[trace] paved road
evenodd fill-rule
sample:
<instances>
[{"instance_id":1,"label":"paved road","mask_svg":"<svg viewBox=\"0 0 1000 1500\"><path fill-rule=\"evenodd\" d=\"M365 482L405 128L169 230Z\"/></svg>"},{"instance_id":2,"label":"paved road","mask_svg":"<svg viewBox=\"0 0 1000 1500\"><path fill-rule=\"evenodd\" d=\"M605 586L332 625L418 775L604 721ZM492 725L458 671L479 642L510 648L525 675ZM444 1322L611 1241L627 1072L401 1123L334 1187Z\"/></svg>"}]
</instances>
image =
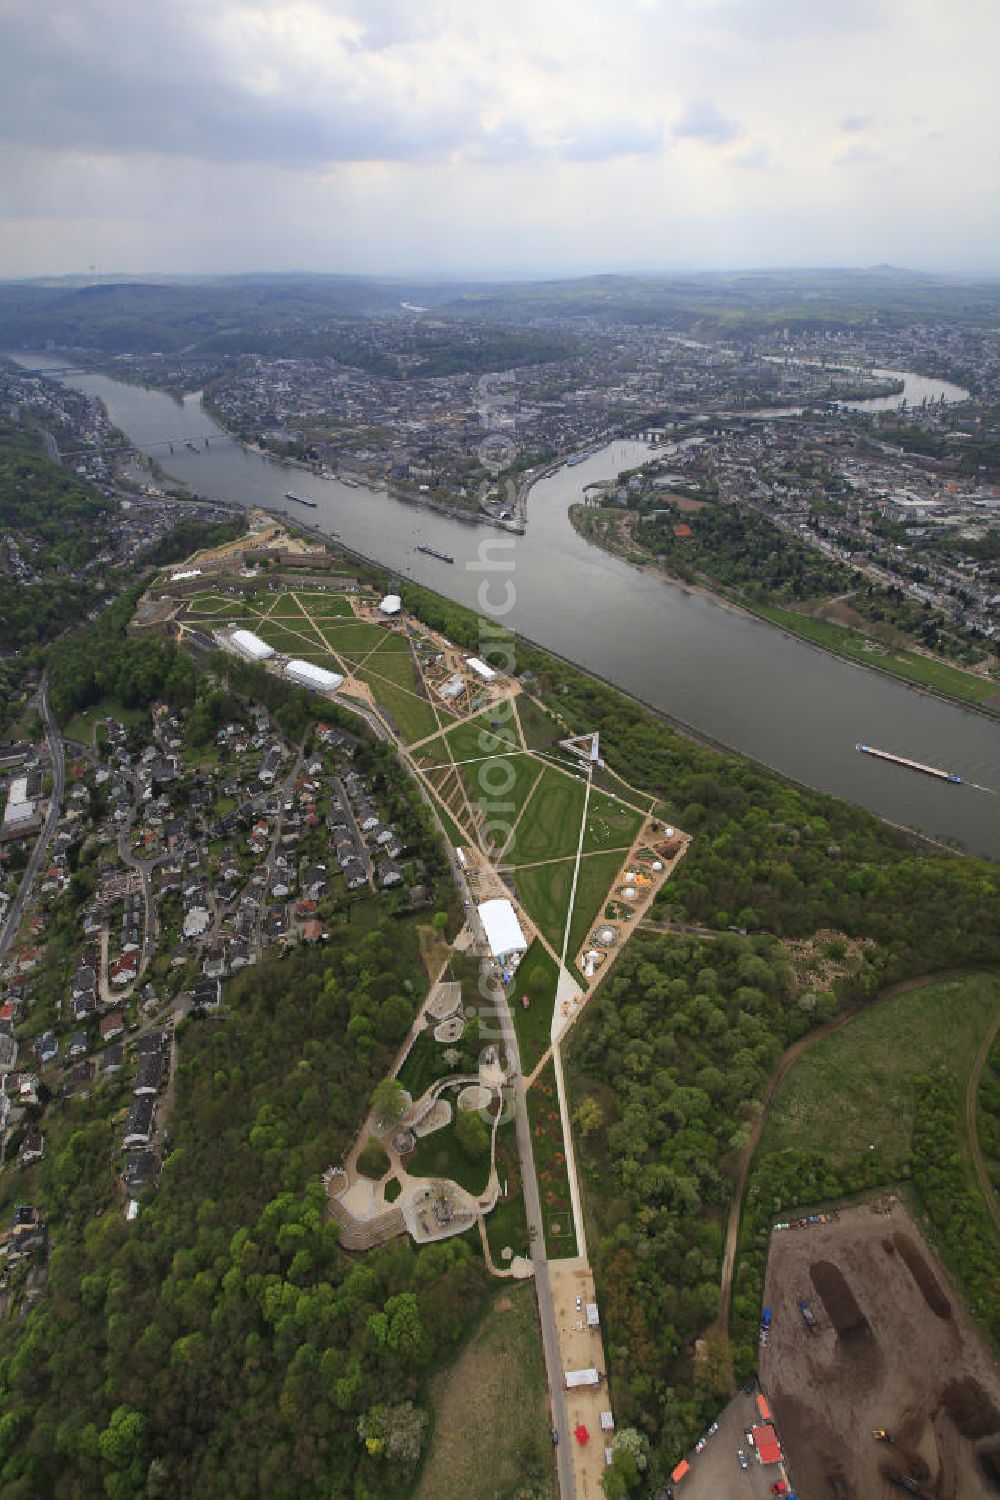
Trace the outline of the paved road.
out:
<instances>
[{"instance_id":1,"label":"paved road","mask_svg":"<svg viewBox=\"0 0 1000 1500\"><path fill-rule=\"evenodd\" d=\"M524 1080L522 1075L516 1035L504 991L499 985L493 992L503 1036L503 1043L512 1071L516 1113L515 1120L525 1205L552 1413L552 1425L560 1437L555 1453L560 1500L575 1500L575 1484L572 1461L571 1436L568 1424L556 1320L545 1243L539 1191L532 1146Z\"/></svg>"},{"instance_id":2,"label":"paved road","mask_svg":"<svg viewBox=\"0 0 1000 1500\"><path fill-rule=\"evenodd\" d=\"M9 909L0 937L0 960L4 956L21 923L34 880L41 865L62 809L65 784L65 760L62 740L47 698L47 676L40 687L40 705L49 747L53 779L53 786L48 814L31 855L19 889Z\"/></svg>"}]
</instances>

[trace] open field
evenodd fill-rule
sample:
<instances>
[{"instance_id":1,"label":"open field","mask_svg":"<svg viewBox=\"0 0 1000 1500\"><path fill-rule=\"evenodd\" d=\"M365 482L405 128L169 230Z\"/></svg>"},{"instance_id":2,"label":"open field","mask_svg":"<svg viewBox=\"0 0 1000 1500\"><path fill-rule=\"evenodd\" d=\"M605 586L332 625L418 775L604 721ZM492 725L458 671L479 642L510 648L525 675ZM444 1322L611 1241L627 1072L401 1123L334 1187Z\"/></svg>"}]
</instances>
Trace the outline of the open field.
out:
<instances>
[{"instance_id":1,"label":"open field","mask_svg":"<svg viewBox=\"0 0 1000 1500\"><path fill-rule=\"evenodd\" d=\"M624 805L617 799L595 789L591 795L583 847L584 854L610 849L627 849L635 839L643 822L643 816Z\"/></svg>"},{"instance_id":2,"label":"open field","mask_svg":"<svg viewBox=\"0 0 1000 1500\"><path fill-rule=\"evenodd\" d=\"M1000 1456L1000 1373L937 1261L902 1206L895 1201L890 1213L876 1213L867 1205L846 1210L826 1224L772 1234L764 1301L773 1311L772 1329L760 1360L761 1382L770 1400L795 1486L805 1495L857 1500L897 1493L887 1481L887 1465L917 1483L916 1494L954 1500L997 1493L982 1464L989 1450ZM798 1299L808 1298L819 1325L810 1333L799 1312ZM873 1441L872 1431L884 1427L894 1439L892 1446Z\"/></svg>"},{"instance_id":3,"label":"open field","mask_svg":"<svg viewBox=\"0 0 1000 1500\"><path fill-rule=\"evenodd\" d=\"M857 662L880 668L913 684L975 704L983 704L998 692L998 682L979 678L958 668L925 657L915 652L882 647L857 631L828 621L813 618L796 611L755 602L752 607L754 612L795 634Z\"/></svg>"},{"instance_id":4,"label":"open field","mask_svg":"<svg viewBox=\"0 0 1000 1500\"><path fill-rule=\"evenodd\" d=\"M506 1287L455 1362L431 1382L430 1394L435 1416L434 1433L414 1500L507 1500L522 1486L532 1485L545 1500L555 1497L547 1399L533 1287L530 1283Z\"/></svg>"},{"instance_id":5,"label":"open field","mask_svg":"<svg viewBox=\"0 0 1000 1500\"><path fill-rule=\"evenodd\" d=\"M518 897L539 929L557 953L561 952L575 863L571 857L555 863L540 864L519 869L514 875Z\"/></svg>"},{"instance_id":6,"label":"open field","mask_svg":"<svg viewBox=\"0 0 1000 1500\"><path fill-rule=\"evenodd\" d=\"M532 1072L549 1045L558 975L557 965L540 943L536 940L523 958L508 993L509 1004L518 1040L522 1072L527 1075ZM530 1008L525 1009L521 1002L524 995L531 1000Z\"/></svg>"},{"instance_id":7,"label":"open field","mask_svg":"<svg viewBox=\"0 0 1000 1500\"><path fill-rule=\"evenodd\" d=\"M585 795L585 783L553 768L546 767L527 801L511 847L506 852L506 861L516 866L538 860L574 856L578 847ZM537 775L538 763L527 761L534 767Z\"/></svg>"},{"instance_id":8,"label":"open field","mask_svg":"<svg viewBox=\"0 0 1000 1500\"><path fill-rule=\"evenodd\" d=\"M774 1096L757 1157L790 1148L823 1152L836 1168L854 1162L874 1145L890 1179L909 1154L914 1114L913 1080L918 1074L944 1066L955 1073L963 1090L979 1045L1000 1008L1000 978L982 974L932 982L881 1001L811 1048L794 1065Z\"/></svg>"}]
</instances>

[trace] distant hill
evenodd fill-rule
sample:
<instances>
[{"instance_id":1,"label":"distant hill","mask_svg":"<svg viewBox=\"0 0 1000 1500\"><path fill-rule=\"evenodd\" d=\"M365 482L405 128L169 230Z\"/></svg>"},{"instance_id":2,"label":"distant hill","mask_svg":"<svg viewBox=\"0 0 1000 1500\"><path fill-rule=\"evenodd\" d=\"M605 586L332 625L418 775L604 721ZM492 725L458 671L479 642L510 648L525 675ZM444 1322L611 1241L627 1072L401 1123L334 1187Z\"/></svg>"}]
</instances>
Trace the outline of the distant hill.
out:
<instances>
[{"instance_id":1,"label":"distant hill","mask_svg":"<svg viewBox=\"0 0 1000 1500\"><path fill-rule=\"evenodd\" d=\"M208 278L131 277L0 282L0 348L85 348L105 355L162 353L219 354L307 352L303 343L349 324L398 315L402 321L426 312L441 318L512 324L548 322L641 323L709 334L779 326L810 327L851 326L877 318L890 324L930 319L994 322L1000 312L1000 281L961 280L882 266L861 270L782 270L658 275L607 275L526 282L415 281L345 276L263 274Z\"/></svg>"}]
</instances>

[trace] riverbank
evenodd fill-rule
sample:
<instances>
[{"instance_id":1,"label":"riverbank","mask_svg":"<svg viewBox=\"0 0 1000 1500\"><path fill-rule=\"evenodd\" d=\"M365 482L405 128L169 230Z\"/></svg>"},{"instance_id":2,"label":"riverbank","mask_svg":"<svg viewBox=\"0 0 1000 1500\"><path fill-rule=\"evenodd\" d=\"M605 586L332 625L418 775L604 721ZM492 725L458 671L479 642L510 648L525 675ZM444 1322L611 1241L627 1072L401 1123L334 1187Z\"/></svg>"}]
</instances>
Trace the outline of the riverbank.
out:
<instances>
[{"instance_id":1,"label":"riverbank","mask_svg":"<svg viewBox=\"0 0 1000 1500\"><path fill-rule=\"evenodd\" d=\"M887 648L858 630L806 615L787 607L750 601L740 594L723 591L719 586L684 580L672 575L629 538L629 545L617 545L607 532L599 533L585 521L592 508L579 504L570 507L569 516L575 531L585 540L649 576L653 576L685 592L711 600L716 605L747 618L755 618L820 651L899 682L917 692L978 713L989 720L1000 720L1000 684L966 671L938 657L905 648ZM872 659L882 654L891 660Z\"/></svg>"}]
</instances>

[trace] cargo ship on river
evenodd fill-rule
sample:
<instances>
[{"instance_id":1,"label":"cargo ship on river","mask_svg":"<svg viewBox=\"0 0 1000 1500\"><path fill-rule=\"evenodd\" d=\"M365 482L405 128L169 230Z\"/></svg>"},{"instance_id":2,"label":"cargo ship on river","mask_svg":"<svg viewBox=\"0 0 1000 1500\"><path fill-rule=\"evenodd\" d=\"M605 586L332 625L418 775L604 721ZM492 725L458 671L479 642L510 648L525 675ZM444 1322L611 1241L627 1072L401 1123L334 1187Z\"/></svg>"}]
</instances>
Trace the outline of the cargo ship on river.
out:
<instances>
[{"instance_id":1,"label":"cargo ship on river","mask_svg":"<svg viewBox=\"0 0 1000 1500\"><path fill-rule=\"evenodd\" d=\"M317 508L317 502L309 498L300 495L287 489L285 492L285 498L310 508Z\"/></svg>"},{"instance_id":2,"label":"cargo ship on river","mask_svg":"<svg viewBox=\"0 0 1000 1500\"><path fill-rule=\"evenodd\" d=\"M855 749L860 753L865 754L954 784L963 784L963 779L960 775L929 766L920 762L872 747L866 744L858 743Z\"/></svg>"},{"instance_id":3,"label":"cargo ship on river","mask_svg":"<svg viewBox=\"0 0 1000 1500\"><path fill-rule=\"evenodd\" d=\"M455 560L453 556L426 545L417 545L415 550L419 552L435 558L446 563L453 564Z\"/></svg>"}]
</instances>

